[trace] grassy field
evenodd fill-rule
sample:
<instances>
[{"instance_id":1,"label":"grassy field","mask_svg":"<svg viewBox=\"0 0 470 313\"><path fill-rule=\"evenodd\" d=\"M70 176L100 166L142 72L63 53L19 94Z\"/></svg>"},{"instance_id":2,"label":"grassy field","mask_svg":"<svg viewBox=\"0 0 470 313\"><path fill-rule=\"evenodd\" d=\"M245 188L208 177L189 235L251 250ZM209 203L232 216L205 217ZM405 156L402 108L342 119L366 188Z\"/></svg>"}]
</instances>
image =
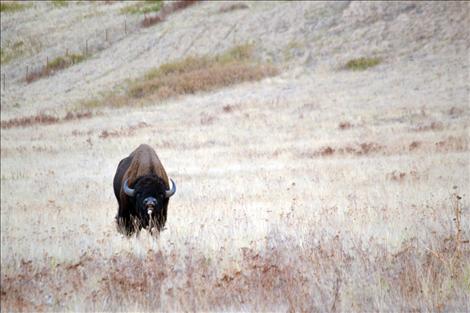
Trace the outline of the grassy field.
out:
<instances>
[{"instance_id":1,"label":"grassy field","mask_svg":"<svg viewBox=\"0 0 470 313\"><path fill-rule=\"evenodd\" d=\"M124 310L173 310L336 311L392 310L467 311L470 275L468 244L457 242L457 195L465 197L459 200L461 229L468 230L468 126L457 108L436 107L411 114L408 107L394 105L381 109L371 106L348 107L344 115L341 101L337 106L315 101L280 99L273 101L225 101L209 106L211 95L197 97L139 110L128 108L107 111L80 121L64 119L25 127L12 127L2 130L1 166L2 208L2 310L12 311L51 310L67 311ZM139 238L126 239L117 234L114 223L116 208L111 182L117 163L141 142L152 144L177 184L178 192L170 203L167 228L156 241L143 232ZM440 124L435 121L436 113L441 114Z\"/></svg>"},{"instance_id":2,"label":"grassy field","mask_svg":"<svg viewBox=\"0 0 470 313\"><path fill-rule=\"evenodd\" d=\"M58 311L62 312L135 311L370 312L470 312L470 135L470 122L468 56L462 40L455 46L441 40L418 42L423 51L405 44L402 54L370 51L328 59L330 53L301 55L303 44L290 38L285 11L295 27L298 20L305 17L304 5L317 15L314 3L251 3L244 7L201 3L144 32L135 34L128 42L157 42L155 50L164 45L151 36L158 27L168 27L167 39L175 35L175 49L180 49L179 40L192 30L170 29L169 22L177 26L191 14L206 22L209 13L224 20L253 11L261 20L244 24L251 33L273 24L273 35L282 30L294 64L255 61L248 50L261 57L268 44L244 45L241 39L224 53L171 53L169 44L160 50L168 54L146 54L137 61L159 60L150 66L137 68L126 55L147 45L117 46L26 85L22 76L2 91L1 156L1 312ZM178 189L170 201L166 229L155 239L145 231L129 239L117 233L114 217L118 209L111 185L119 161L144 142L153 147ZM356 2L348 12L370 32L379 30L382 24L367 28L369 21L360 14L361 5ZM435 7L390 4L397 16ZM115 59L107 55L118 48L123 57L122 66L109 70ZM102 82L115 87L101 90L96 83L105 74L119 79ZM127 4L109 3L115 18ZM317 25L332 27L334 36L340 36L336 24L327 22ZM340 40L325 39L322 44L335 46ZM281 60L284 48L280 47L273 60ZM75 9L65 4L56 14ZM355 31L355 39L371 33ZM444 15L440 31L450 19ZM343 7L332 7L342 17ZM383 36L370 43L384 43ZM272 9L274 21L265 12ZM232 31L217 36L228 38ZM51 101L56 92L59 100Z\"/></svg>"}]
</instances>

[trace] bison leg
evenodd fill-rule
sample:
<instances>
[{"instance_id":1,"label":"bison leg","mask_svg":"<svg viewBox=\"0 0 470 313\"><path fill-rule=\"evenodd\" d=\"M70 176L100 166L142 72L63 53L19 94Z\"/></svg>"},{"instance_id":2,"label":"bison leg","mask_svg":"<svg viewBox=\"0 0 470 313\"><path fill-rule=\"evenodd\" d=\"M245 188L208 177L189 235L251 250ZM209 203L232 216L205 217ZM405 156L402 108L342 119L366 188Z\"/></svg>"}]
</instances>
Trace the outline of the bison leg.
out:
<instances>
[{"instance_id":1,"label":"bison leg","mask_svg":"<svg viewBox=\"0 0 470 313\"><path fill-rule=\"evenodd\" d=\"M135 229L131 219L130 216L121 216L117 215L116 217L117 227L118 232L119 232L127 236L132 236L135 231Z\"/></svg>"}]
</instances>

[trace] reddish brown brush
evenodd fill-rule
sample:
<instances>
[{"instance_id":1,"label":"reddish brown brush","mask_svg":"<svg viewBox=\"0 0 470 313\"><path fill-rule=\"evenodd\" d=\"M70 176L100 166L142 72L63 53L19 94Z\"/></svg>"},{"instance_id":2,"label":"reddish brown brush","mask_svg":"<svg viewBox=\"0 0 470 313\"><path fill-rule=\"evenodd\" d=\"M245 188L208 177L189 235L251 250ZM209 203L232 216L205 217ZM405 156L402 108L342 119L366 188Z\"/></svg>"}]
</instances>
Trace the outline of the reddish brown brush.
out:
<instances>
[{"instance_id":1,"label":"reddish brown brush","mask_svg":"<svg viewBox=\"0 0 470 313\"><path fill-rule=\"evenodd\" d=\"M28 311L67 309L78 299L84 304L83 310L130 310L131 300L138 301L140 310L151 311L161 311L178 304L194 311L222 311L228 307L242 308L247 305L255 311L273 310L273 305L281 305L292 311L326 311L349 304L361 311L371 307L372 311L398 306L403 311L440 310L449 311L454 306L447 301L450 297L457 303L464 300L464 291L458 287L465 284L463 259L469 257L468 252L460 248L459 243L468 242L460 238L457 230L457 235L447 238L435 236L431 245L421 246L416 239L407 240L396 253L392 253L372 240L368 242L353 240L351 249L346 249L343 243L347 238L336 237L321 240L313 233L309 235L307 243L300 245L293 237L283 237L277 233L269 234L265 240L277 243L275 247L256 248L250 247L242 248L241 257L236 260L237 266L227 268L222 265L227 259L222 250L214 252L210 259L199 250L197 245L189 244L185 247L192 251L190 259L179 249L149 251L140 257L131 253L123 253L106 257L96 250L83 254L73 261L56 263L53 258L46 258L42 264L36 265L29 261L21 260L15 270L1 277L2 310ZM371 302L367 292L368 288L383 288L382 295L384 302ZM455 286L449 285L449 277L455 273ZM424 294L433 301L420 301ZM371 255L370 250L377 252Z\"/></svg>"},{"instance_id":2,"label":"reddish brown brush","mask_svg":"<svg viewBox=\"0 0 470 313\"><path fill-rule=\"evenodd\" d=\"M35 116L16 118L1 122L1 128L6 129L16 127L22 127L29 126L37 124L51 124L59 122L60 119L56 117L42 113Z\"/></svg>"},{"instance_id":3,"label":"reddish brown brush","mask_svg":"<svg viewBox=\"0 0 470 313\"><path fill-rule=\"evenodd\" d=\"M148 17L146 15L141 23L141 27L149 27L165 20L167 16L177 11L182 10L192 5L196 4L199 0L181 0L183 1L178 1L172 2L168 5L165 5L156 15Z\"/></svg>"},{"instance_id":4,"label":"reddish brown brush","mask_svg":"<svg viewBox=\"0 0 470 313\"><path fill-rule=\"evenodd\" d=\"M347 122L340 122L338 126L340 130L341 129L344 130L344 129L348 129L352 127L351 123Z\"/></svg>"},{"instance_id":5,"label":"reddish brown brush","mask_svg":"<svg viewBox=\"0 0 470 313\"><path fill-rule=\"evenodd\" d=\"M64 121L77 120L85 118L92 118L92 112L80 112L72 113L74 112L69 112L62 118L42 113L34 116L15 118L5 121L1 121L1 128L6 129L18 127L25 127L35 125L48 125L62 122Z\"/></svg>"}]
</instances>

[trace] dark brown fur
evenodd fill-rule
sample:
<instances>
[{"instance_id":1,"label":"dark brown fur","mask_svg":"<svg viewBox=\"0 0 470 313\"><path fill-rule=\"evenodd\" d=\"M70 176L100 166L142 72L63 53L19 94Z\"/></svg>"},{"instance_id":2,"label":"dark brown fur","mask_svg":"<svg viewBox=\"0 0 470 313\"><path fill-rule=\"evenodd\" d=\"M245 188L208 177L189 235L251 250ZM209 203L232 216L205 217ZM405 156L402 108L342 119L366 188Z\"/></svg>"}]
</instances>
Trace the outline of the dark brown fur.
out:
<instances>
[{"instance_id":1,"label":"dark brown fur","mask_svg":"<svg viewBox=\"0 0 470 313\"><path fill-rule=\"evenodd\" d=\"M129 167L126 171L121 181L122 185L128 178L128 185L133 186L137 178L150 174L154 174L162 179L165 183L167 190L169 187L169 182L168 177L164 168L156 153L150 146L145 144L141 144L138 148L131 153L129 157L131 157L132 161ZM129 197L125 194L122 187L120 189L120 199L124 205L128 205L128 201Z\"/></svg>"},{"instance_id":2,"label":"dark brown fur","mask_svg":"<svg viewBox=\"0 0 470 313\"><path fill-rule=\"evenodd\" d=\"M136 217L140 221L138 230L148 224L148 216L143 212L137 197L130 197L124 192L123 187L126 180L128 180L128 185L131 189L137 183L148 191L153 190L158 193L151 195L156 197L159 192L164 192L170 188L168 176L162 164L154 150L146 144L142 144L127 157L122 160L119 164L114 179L114 190L119 206L117 218L118 229L128 235L132 234L136 229L131 225ZM164 226L166 219L166 215L168 202L168 198L161 203L161 207L154 212L156 221L159 229Z\"/></svg>"}]
</instances>

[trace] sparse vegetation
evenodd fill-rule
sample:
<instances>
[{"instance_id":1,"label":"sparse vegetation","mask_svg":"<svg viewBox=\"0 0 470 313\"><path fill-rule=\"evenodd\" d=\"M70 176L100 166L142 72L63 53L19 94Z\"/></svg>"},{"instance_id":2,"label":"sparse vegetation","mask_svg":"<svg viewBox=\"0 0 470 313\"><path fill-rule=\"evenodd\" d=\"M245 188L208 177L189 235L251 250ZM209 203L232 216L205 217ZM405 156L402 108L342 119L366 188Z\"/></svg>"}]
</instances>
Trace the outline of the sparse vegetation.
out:
<instances>
[{"instance_id":1,"label":"sparse vegetation","mask_svg":"<svg viewBox=\"0 0 470 313\"><path fill-rule=\"evenodd\" d=\"M250 10L218 14L219 7L233 3L204 2L151 29L138 32L141 16L115 16L129 2L108 6L104 2L55 8L49 3L33 3L34 9L8 16L2 12L2 55L21 39L21 54L1 70L0 312L470 312L470 163L468 55L468 3L356 3L270 2L248 3ZM166 229L153 239L146 231L128 238L117 233L115 219L118 208L112 184L118 162L142 143L154 147L178 190L169 207ZM23 81L26 71L39 62L59 71L65 62L64 50L86 48L94 60L29 85ZM363 72L348 72L345 67L351 51L367 57L380 56L384 63ZM270 60L285 73L256 82L248 82L276 72L276 67L262 63ZM225 47L249 40L257 46L243 45L217 55ZM97 11L103 16L86 17Z\"/></svg>"},{"instance_id":2,"label":"sparse vegetation","mask_svg":"<svg viewBox=\"0 0 470 313\"><path fill-rule=\"evenodd\" d=\"M29 72L26 78L26 82L30 83L34 81L43 77L52 75L58 71L83 61L86 59L86 55L78 53L73 53L63 56L59 56L53 59L40 69L36 71Z\"/></svg>"},{"instance_id":3,"label":"sparse vegetation","mask_svg":"<svg viewBox=\"0 0 470 313\"><path fill-rule=\"evenodd\" d=\"M276 75L278 72L276 68L270 65L260 65L253 61L253 46L249 45L240 45L213 57L206 56L198 57L189 57L179 61L163 64L159 67L149 71L140 79L130 82L126 88L127 92L120 96L112 95L105 97L102 101L90 100L82 102L83 108L91 109L98 106L101 101L102 105L114 106L131 105L137 101L144 99L161 100L180 95L187 95L202 91L207 91L235 84L246 81L256 81L268 76Z\"/></svg>"},{"instance_id":4,"label":"sparse vegetation","mask_svg":"<svg viewBox=\"0 0 470 313\"><path fill-rule=\"evenodd\" d=\"M161 0L148 0L144 1L138 1L132 2L132 4L125 7L121 9L121 13L124 14L137 14L154 13L159 12L163 5L163 1Z\"/></svg>"},{"instance_id":5,"label":"sparse vegetation","mask_svg":"<svg viewBox=\"0 0 470 313\"><path fill-rule=\"evenodd\" d=\"M52 0L51 3L53 7L59 8L66 7L68 6L70 1L68 0Z\"/></svg>"},{"instance_id":6,"label":"sparse vegetation","mask_svg":"<svg viewBox=\"0 0 470 313\"><path fill-rule=\"evenodd\" d=\"M219 9L218 13L225 13L238 10L248 9L250 7L245 3L242 2L238 3L233 3L224 5Z\"/></svg>"},{"instance_id":7,"label":"sparse vegetation","mask_svg":"<svg viewBox=\"0 0 470 313\"><path fill-rule=\"evenodd\" d=\"M379 58L375 58L377 57L371 58L363 57L361 58L353 59L347 62L345 66L345 70L346 69L354 71L360 71L365 70L369 68L374 67L381 63L382 60Z\"/></svg>"},{"instance_id":8,"label":"sparse vegetation","mask_svg":"<svg viewBox=\"0 0 470 313\"><path fill-rule=\"evenodd\" d=\"M18 1L1 1L0 4L0 13L11 13L24 10L32 6L32 4L30 3L22 3Z\"/></svg>"},{"instance_id":9,"label":"sparse vegetation","mask_svg":"<svg viewBox=\"0 0 470 313\"><path fill-rule=\"evenodd\" d=\"M17 118L9 119L11 120L1 121L1 129L7 129L17 127L25 127L42 124L43 125L53 124L65 121L76 120L86 118L90 118L93 114L90 112L69 112L62 118L60 118L55 116L42 113L33 116Z\"/></svg>"},{"instance_id":10,"label":"sparse vegetation","mask_svg":"<svg viewBox=\"0 0 470 313\"><path fill-rule=\"evenodd\" d=\"M36 53L41 50L41 42L37 38L26 36L22 38L15 38L15 40L8 39L2 42L0 50L0 63L3 65L18 59L26 56L30 56Z\"/></svg>"},{"instance_id":11,"label":"sparse vegetation","mask_svg":"<svg viewBox=\"0 0 470 313\"><path fill-rule=\"evenodd\" d=\"M273 230L267 232L261 246L253 242L240 249L239 253L229 250L234 255L228 255L226 250L230 245L225 243L217 250L206 253L196 239L181 242L179 237L165 238L157 249L153 248L143 253L131 251L108 255L100 249L86 250L68 262L47 254L40 263L29 260L22 260L1 277L2 308L29 311L63 308L79 300L83 311L125 310L151 311L167 307L203 311L249 308L254 311L275 311L279 307L311 311L329 311L333 307L340 311L351 309L362 311L372 308L376 311L399 309L406 312L415 309L434 311L445 311L464 306L468 289L468 266L465 262L470 255L460 247L469 242L461 236L458 222L461 218L459 210L455 208L454 225L446 225L443 219L438 219L441 227L449 226L456 231L447 232L435 227L428 230L432 238L406 240L394 251L389 250L372 238L364 241L342 228L336 236L329 237L318 234L318 226L294 217L293 209ZM311 231L305 234L290 233L286 230L299 224L312 226ZM79 227L82 238L92 237L93 231L89 225L83 224ZM104 131L98 137L105 139L119 137L119 133ZM108 228L99 244L110 241L113 236ZM33 151L52 154L47 147L38 146ZM56 214L63 215L61 205L54 201L50 205L58 209ZM207 239L208 234L202 231L193 236ZM139 247L146 244L135 240L131 244ZM325 210L321 213L331 217L333 212ZM17 179L29 179L22 172Z\"/></svg>"},{"instance_id":12,"label":"sparse vegetation","mask_svg":"<svg viewBox=\"0 0 470 313\"><path fill-rule=\"evenodd\" d=\"M0 63L3 64L9 63L11 61L21 56L25 53L25 45L23 41L18 41L16 42L15 42L10 45L4 45L7 47L3 48L0 48Z\"/></svg>"},{"instance_id":13,"label":"sparse vegetation","mask_svg":"<svg viewBox=\"0 0 470 313\"><path fill-rule=\"evenodd\" d=\"M290 42L289 43L283 50L283 56L285 61L289 61L293 59L295 57L296 53L296 51L302 49L303 45L298 41L294 40Z\"/></svg>"},{"instance_id":14,"label":"sparse vegetation","mask_svg":"<svg viewBox=\"0 0 470 313\"><path fill-rule=\"evenodd\" d=\"M149 17L145 16L145 17L141 24L142 27L149 27L156 24L161 22L164 21L167 16L173 13L184 9L192 5L197 3L199 0L180 0L172 2L168 4L163 6L161 10L161 11L154 15Z\"/></svg>"}]
</instances>

